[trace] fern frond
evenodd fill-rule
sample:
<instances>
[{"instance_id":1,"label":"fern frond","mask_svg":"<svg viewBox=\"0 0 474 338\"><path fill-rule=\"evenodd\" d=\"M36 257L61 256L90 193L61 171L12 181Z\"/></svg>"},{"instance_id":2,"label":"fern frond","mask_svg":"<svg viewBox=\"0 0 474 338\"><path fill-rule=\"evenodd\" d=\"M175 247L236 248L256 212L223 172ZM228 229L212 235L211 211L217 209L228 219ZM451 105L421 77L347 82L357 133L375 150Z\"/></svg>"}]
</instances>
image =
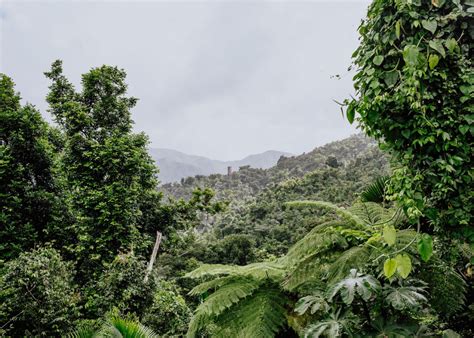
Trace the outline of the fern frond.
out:
<instances>
[{"instance_id":1,"label":"fern frond","mask_svg":"<svg viewBox=\"0 0 474 338\"><path fill-rule=\"evenodd\" d=\"M283 261L278 259L274 261L260 262L254 263L243 266L214 264L204 264L192 271L186 274L185 277L194 279L209 276L230 275L235 276L239 275L244 276L250 276L259 279L271 278L274 279L282 278L285 272L285 267Z\"/></svg>"},{"instance_id":2,"label":"fern frond","mask_svg":"<svg viewBox=\"0 0 474 338\"><path fill-rule=\"evenodd\" d=\"M203 264L194 270L186 274L185 277L195 279L200 278L205 276L228 275L237 274L238 268L239 266L228 265L218 264Z\"/></svg>"},{"instance_id":3,"label":"fern frond","mask_svg":"<svg viewBox=\"0 0 474 338\"><path fill-rule=\"evenodd\" d=\"M207 298L196 309L196 314L200 315L215 316L219 315L228 308L242 299L250 295L259 288L260 284L257 280L247 277L237 277L232 280L218 289Z\"/></svg>"},{"instance_id":4,"label":"fern frond","mask_svg":"<svg viewBox=\"0 0 474 338\"><path fill-rule=\"evenodd\" d=\"M329 250L323 254L319 253L308 256L297 263L294 267L288 274L282 285L284 289L292 291L307 284L318 285L322 286L323 285L331 266L333 262L341 253L340 251L333 250Z\"/></svg>"},{"instance_id":5,"label":"fern frond","mask_svg":"<svg viewBox=\"0 0 474 338\"><path fill-rule=\"evenodd\" d=\"M188 293L188 295L195 296L199 296L211 290L212 289L216 289L230 282L234 281L240 277L236 276L228 276L224 277L219 277L215 279L205 282L202 283L196 286L191 290Z\"/></svg>"},{"instance_id":6,"label":"fern frond","mask_svg":"<svg viewBox=\"0 0 474 338\"><path fill-rule=\"evenodd\" d=\"M358 217L365 224L369 226L392 224L394 224L390 222L396 220L395 214L398 210L388 209L383 207L379 204L371 202L359 202L353 204L349 209L350 212Z\"/></svg>"},{"instance_id":7,"label":"fern frond","mask_svg":"<svg viewBox=\"0 0 474 338\"><path fill-rule=\"evenodd\" d=\"M268 337L274 337L278 330L283 326L286 321L286 310L285 308L286 298L277 287L266 286L259 289L254 295L243 300L234 306L228 311L216 319L216 323L220 329L216 333L216 337L239 337L243 338Z\"/></svg>"},{"instance_id":8,"label":"fern frond","mask_svg":"<svg viewBox=\"0 0 474 338\"><path fill-rule=\"evenodd\" d=\"M353 225L363 225L362 221L355 215L350 212L331 203L320 201L294 201L288 202L285 205L291 208L303 209L304 208L312 208L326 210L334 213L342 219L347 222Z\"/></svg>"},{"instance_id":9,"label":"fern frond","mask_svg":"<svg viewBox=\"0 0 474 338\"><path fill-rule=\"evenodd\" d=\"M313 255L331 248L335 250L338 248L346 248L348 245L347 241L341 231L334 229L337 227L345 226L345 224L338 221L331 221L317 227L319 229L314 229L290 248L285 258L289 265L310 255Z\"/></svg>"},{"instance_id":10,"label":"fern frond","mask_svg":"<svg viewBox=\"0 0 474 338\"><path fill-rule=\"evenodd\" d=\"M357 246L349 249L342 253L330 266L328 272L328 282L333 283L343 278L348 275L351 269L360 269L363 265L367 264L371 252L368 246Z\"/></svg>"},{"instance_id":11,"label":"fern frond","mask_svg":"<svg viewBox=\"0 0 474 338\"><path fill-rule=\"evenodd\" d=\"M428 285L430 303L434 309L448 317L453 315L462 310L466 302L467 284L461 275L452 267L448 265L442 260L436 257L432 257L427 265L422 272L421 277Z\"/></svg>"}]
</instances>

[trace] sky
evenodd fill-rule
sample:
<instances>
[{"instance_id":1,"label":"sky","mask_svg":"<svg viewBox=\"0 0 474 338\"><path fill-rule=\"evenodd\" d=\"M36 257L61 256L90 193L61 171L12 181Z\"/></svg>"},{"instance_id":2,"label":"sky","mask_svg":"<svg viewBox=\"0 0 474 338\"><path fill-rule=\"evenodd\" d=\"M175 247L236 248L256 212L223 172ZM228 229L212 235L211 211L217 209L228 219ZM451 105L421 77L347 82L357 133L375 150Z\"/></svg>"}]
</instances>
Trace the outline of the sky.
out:
<instances>
[{"instance_id":1,"label":"sky","mask_svg":"<svg viewBox=\"0 0 474 338\"><path fill-rule=\"evenodd\" d=\"M130 95L140 98L132 113L136 131L143 131L149 136L152 147L168 148L221 160L232 160L268 150L277 150L299 154L331 141L341 139L357 132L342 116L340 109L334 100L342 101L353 93L351 75L348 71L352 53L358 46L357 28L366 13L368 1L235 1L52 1L0 0L0 72L12 77L24 101L34 104L48 121L52 121L45 99L49 83L43 74L55 59L63 59L64 74L80 89L80 75L102 64L115 65L126 70Z\"/></svg>"}]
</instances>

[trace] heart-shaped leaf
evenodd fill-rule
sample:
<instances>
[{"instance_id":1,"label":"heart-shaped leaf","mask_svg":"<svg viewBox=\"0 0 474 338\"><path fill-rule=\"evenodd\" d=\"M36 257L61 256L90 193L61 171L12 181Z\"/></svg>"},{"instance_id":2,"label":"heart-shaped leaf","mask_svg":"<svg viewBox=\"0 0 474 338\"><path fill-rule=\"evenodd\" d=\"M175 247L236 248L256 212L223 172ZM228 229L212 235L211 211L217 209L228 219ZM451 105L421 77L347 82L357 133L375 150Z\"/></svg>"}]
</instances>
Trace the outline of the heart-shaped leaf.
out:
<instances>
[{"instance_id":1,"label":"heart-shaped leaf","mask_svg":"<svg viewBox=\"0 0 474 338\"><path fill-rule=\"evenodd\" d=\"M394 259L387 259L384 264L383 271L384 269L384 275L388 278L390 278L396 272L397 266L397 261Z\"/></svg>"},{"instance_id":2,"label":"heart-shaped leaf","mask_svg":"<svg viewBox=\"0 0 474 338\"><path fill-rule=\"evenodd\" d=\"M418 61L419 52L418 47L417 47L413 45L409 45L405 47L403 53L403 58L406 64L407 63L409 65L416 65Z\"/></svg>"},{"instance_id":3,"label":"heart-shaped leaf","mask_svg":"<svg viewBox=\"0 0 474 338\"><path fill-rule=\"evenodd\" d=\"M439 40L432 40L429 42L429 46L433 49L436 50L439 54L443 56L444 59L445 55L446 57L444 48Z\"/></svg>"},{"instance_id":4,"label":"heart-shaped leaf","mask_svg":"<svg viewBox=\"0 0 474 338\"><path fill-rule=\"evenodd\" d=\"M438 65L439 61L439 57L435 54L431 54L429 57L429 66L431 70L435 68Z\"/></svg>"},{"instance_id":5,"label":"heart-shaped leaf","mask_svg":"<svg viewBox=\"0 0 474 338\"><path fill-rule=\"evenodd\" d=\"M431 236L427 234L423 234L418 242L418 251L423 261L427 262L430 258L432 256L433 250L433 241Z\"/></svg>"},{"instance_id":6,"label":"heart-shaped leaf","mask_svg":"<svg viewBox=\"0 0 474 338\"><path fill-rule=\"evenodd\" d=\"M433 34L436 32L437 26L437 22L433 20L422 20L421 23L423 27L424 28L429 31Z\"/></svg>"},{"instance_id":7,"label":"heart-shaped leaf","mask_svg":"<svg viewBox=\"0 0 474 338\"><path fill-rule=\"evenodd\" d=\"M400 276L404 279L407 278L411 271L412 267L411 261L410 257L406 254L400 254L395 257L395 259L397 262L397 271Z\"/></svg>"}]
</instances>

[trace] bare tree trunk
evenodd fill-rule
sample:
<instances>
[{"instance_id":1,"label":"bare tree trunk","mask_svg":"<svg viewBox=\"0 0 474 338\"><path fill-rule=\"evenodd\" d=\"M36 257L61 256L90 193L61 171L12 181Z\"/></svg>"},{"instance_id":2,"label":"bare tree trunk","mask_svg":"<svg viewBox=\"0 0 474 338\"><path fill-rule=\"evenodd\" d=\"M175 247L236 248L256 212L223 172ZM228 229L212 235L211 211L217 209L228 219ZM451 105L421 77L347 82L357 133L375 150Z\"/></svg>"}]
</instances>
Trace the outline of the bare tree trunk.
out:
<instances>
[{"instance_id":1,"label":"bare tree trunk","mask_svg":"<svg viewBox=\"0 0 474 338\"><path fill-rule=\"evenodd\" d=\"M156 239L152 254L149 262L147 268L144 280L145 284L148 280L149 274L150 274L153 268L154 263L157 255L161 240L162 236L161 232L157 231Z\"/></svg>"}]
</instances>

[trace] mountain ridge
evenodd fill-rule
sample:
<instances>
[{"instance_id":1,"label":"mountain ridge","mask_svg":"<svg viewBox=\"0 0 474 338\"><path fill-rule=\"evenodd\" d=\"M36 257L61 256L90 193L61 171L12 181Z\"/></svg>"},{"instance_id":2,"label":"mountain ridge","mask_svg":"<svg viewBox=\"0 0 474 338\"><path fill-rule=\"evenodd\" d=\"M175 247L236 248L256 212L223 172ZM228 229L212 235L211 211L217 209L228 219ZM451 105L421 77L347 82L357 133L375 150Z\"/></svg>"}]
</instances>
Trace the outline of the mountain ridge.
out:
<instances>
[{"instance_id":1,"label":"mountain ridge","mask_svg":"<svg viewBox=\"0 0 474 338\"><path fill-rule=\"evenodd\" d=\"M224 174L227 173L228 167L232 167L232 170L238 170L240 167L247 166L258 169L267 169L275 165L282 156L286 157L295 156L291 153L274 150L268 150L261 153L253 154L247 156L239 160L226 161L218 160L214 160L203 156L187 154L173 149L165 148L150 148L149 152L160 170L159 179L162 184L177 182L183 178L199 175Z\"/></svg>"}]
</instances>

